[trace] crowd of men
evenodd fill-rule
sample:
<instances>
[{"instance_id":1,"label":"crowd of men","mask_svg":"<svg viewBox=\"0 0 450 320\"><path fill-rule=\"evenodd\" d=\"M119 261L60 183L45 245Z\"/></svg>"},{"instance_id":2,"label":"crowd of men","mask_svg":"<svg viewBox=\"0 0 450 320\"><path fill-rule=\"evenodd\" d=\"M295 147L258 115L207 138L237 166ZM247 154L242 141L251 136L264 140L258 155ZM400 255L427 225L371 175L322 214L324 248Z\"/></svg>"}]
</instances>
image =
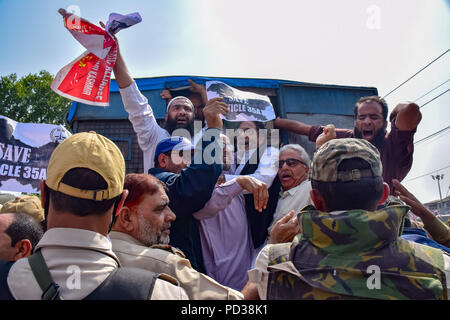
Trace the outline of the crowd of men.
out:
<instances>
[{"instance_id":1,"label":"crowd of men","mask_svg":"<svg viewBox=\"0 0 450 320\"><path fill-rule=\"evenodd\" d=\"M48 166L46 180L41 182L40 205L36 197L19 197L1 207L0 225L0 299L193 299L197 300L290 299L447 299L450 282L450 229L428 210L400 183L410 170L413 159L413 137L422 116L415 103L398 104L388 117L387 103L377 96L363 97L355 104L355 126L353 130L337 129L333 126L310 126L298 121L277 118L273 124L277 128L308 136L317 146L312 159L299 144L271 145L261 131L263 124L249 121L241 122L233 139L224 134L222 116L228 112L228 107L221 98L207 99L204 87L191 81L191 97L172 97L169 91L162 92L161 97L168 101L164 127L159 126L148 103L129 73L119 49L114 71L124 105L144 155L144 173L125 174L125 162L118 147L107 138L94 132L77 133L67 138L54 150ZM194 135L194 119L204 122L204 130ZM422 224L417 223L413 216L420 217ZM188 131L188 138L178 133ZM388 119L392 128L387 133Z\"/></svg>"}]
</instances>

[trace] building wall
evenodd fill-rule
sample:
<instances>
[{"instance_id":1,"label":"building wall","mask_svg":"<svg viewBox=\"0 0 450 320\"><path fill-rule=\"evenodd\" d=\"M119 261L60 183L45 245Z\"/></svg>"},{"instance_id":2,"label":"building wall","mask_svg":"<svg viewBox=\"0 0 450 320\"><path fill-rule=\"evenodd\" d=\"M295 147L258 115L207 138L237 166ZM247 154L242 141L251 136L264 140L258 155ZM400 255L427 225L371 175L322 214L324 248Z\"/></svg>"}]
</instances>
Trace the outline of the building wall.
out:
<instances>
[{"instance_id":1,"label":"building wall","mask_svg":"<svg viewBox=\"0 0 450 320\"><path fill-rule=\"evenodd\" d=\"M438 201L434 201L429 203L425 203L424 206L428 208L429 210L433 212L437 211L439 214L438 216L440 217L442 221L447 222L450 218L450 199L446 197L442 202Z\"/></svg>"},{"instance_id":2,"label":"building wall","mask_svg":"<svg viewBox=\"0 0 450 320\"><path fill-rule=\"evenodd\" d=\"M94 131L105 136L114 142L115 142L121 151L124 157L126 166L126 173L143 173L143 155L137 141L137 137L129 120L78 120L73 126L77 128L76 132L85 132L93 130Z\"/></svg>"}]
</instances>

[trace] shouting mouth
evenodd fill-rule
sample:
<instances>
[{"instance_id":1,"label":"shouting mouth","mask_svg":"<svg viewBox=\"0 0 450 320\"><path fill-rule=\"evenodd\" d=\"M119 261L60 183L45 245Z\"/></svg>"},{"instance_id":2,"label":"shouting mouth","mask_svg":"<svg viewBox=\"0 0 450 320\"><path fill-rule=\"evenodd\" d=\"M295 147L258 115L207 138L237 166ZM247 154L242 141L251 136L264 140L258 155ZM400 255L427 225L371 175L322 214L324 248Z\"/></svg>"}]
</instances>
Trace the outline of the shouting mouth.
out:
<instances>
[{"instance_id":1,"label":"shouting mouth","mask_svg":"<svg viewBox=\"0 0 450 320\"><path fill-rule=\"evenodd\" d=\"M369 141L374 137L374 131L372 130L362 130L362 138Z\"/></svg>"},{"instance_id":2,"label":"shouting mouth","mask_svg":"<svg viewBox=\"0 0 450 320\"><path fill-rule=\"evenodd\" d=\"M292 177L291 173L286 171L282 172L281 172L280 176L280 180L283 182L283 181L287 181L291 179Z\"/></svg>"}]
</instances>

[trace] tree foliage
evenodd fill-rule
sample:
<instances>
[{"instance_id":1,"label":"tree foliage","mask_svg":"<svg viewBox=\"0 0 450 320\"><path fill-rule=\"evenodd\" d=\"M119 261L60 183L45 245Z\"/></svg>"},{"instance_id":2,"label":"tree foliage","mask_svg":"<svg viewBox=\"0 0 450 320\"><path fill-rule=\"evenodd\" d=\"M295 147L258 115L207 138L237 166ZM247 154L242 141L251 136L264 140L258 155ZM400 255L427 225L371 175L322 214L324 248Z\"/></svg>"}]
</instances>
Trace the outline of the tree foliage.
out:
<instances>
[{"instance_id":1,"label":"tree foliage","mask_svg":"<svg viewBox=\"0 0 450 320\"><path fill-rule=\"evenodd\" d=\"M44 123L62 125L68 127L65 118L72 101L61 96L52 91L50 87L54 77L48 72L44 70L36 74L30 74L19 79L15 73L5 76L0 77L0 114L18 122L35 123Z\"/></svg>"}]
</instances>

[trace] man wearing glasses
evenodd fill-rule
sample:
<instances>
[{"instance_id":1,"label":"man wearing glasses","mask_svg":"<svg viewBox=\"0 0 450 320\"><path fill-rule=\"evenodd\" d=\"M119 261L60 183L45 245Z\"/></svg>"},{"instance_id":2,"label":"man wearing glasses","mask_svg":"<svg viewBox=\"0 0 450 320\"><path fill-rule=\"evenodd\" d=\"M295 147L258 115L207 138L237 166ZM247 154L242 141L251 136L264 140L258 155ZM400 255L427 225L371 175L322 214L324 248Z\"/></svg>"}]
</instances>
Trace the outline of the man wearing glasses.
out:
<instances>
[{"instance_id":1,"label":"man wearing glasses","mask_svg":"<svg viewBox=\"0 0 450 320\"><path fill-rule=\"evenodd\" d=\"M268 230L270 235L270 233L273 227L279 220L287 215L292 216L291 210L294 210L294 215L299 212L306 206L312 204L309 194L312 185L308 179L308 175L310 163L310 159L306 151L299 144L288 144L280 149L278 166L279 164L278 177L281 183L281 189L279 198L272 223ZM296 223L296 218L290 220L292 224Z\"/></svg>"}]
</instances>

